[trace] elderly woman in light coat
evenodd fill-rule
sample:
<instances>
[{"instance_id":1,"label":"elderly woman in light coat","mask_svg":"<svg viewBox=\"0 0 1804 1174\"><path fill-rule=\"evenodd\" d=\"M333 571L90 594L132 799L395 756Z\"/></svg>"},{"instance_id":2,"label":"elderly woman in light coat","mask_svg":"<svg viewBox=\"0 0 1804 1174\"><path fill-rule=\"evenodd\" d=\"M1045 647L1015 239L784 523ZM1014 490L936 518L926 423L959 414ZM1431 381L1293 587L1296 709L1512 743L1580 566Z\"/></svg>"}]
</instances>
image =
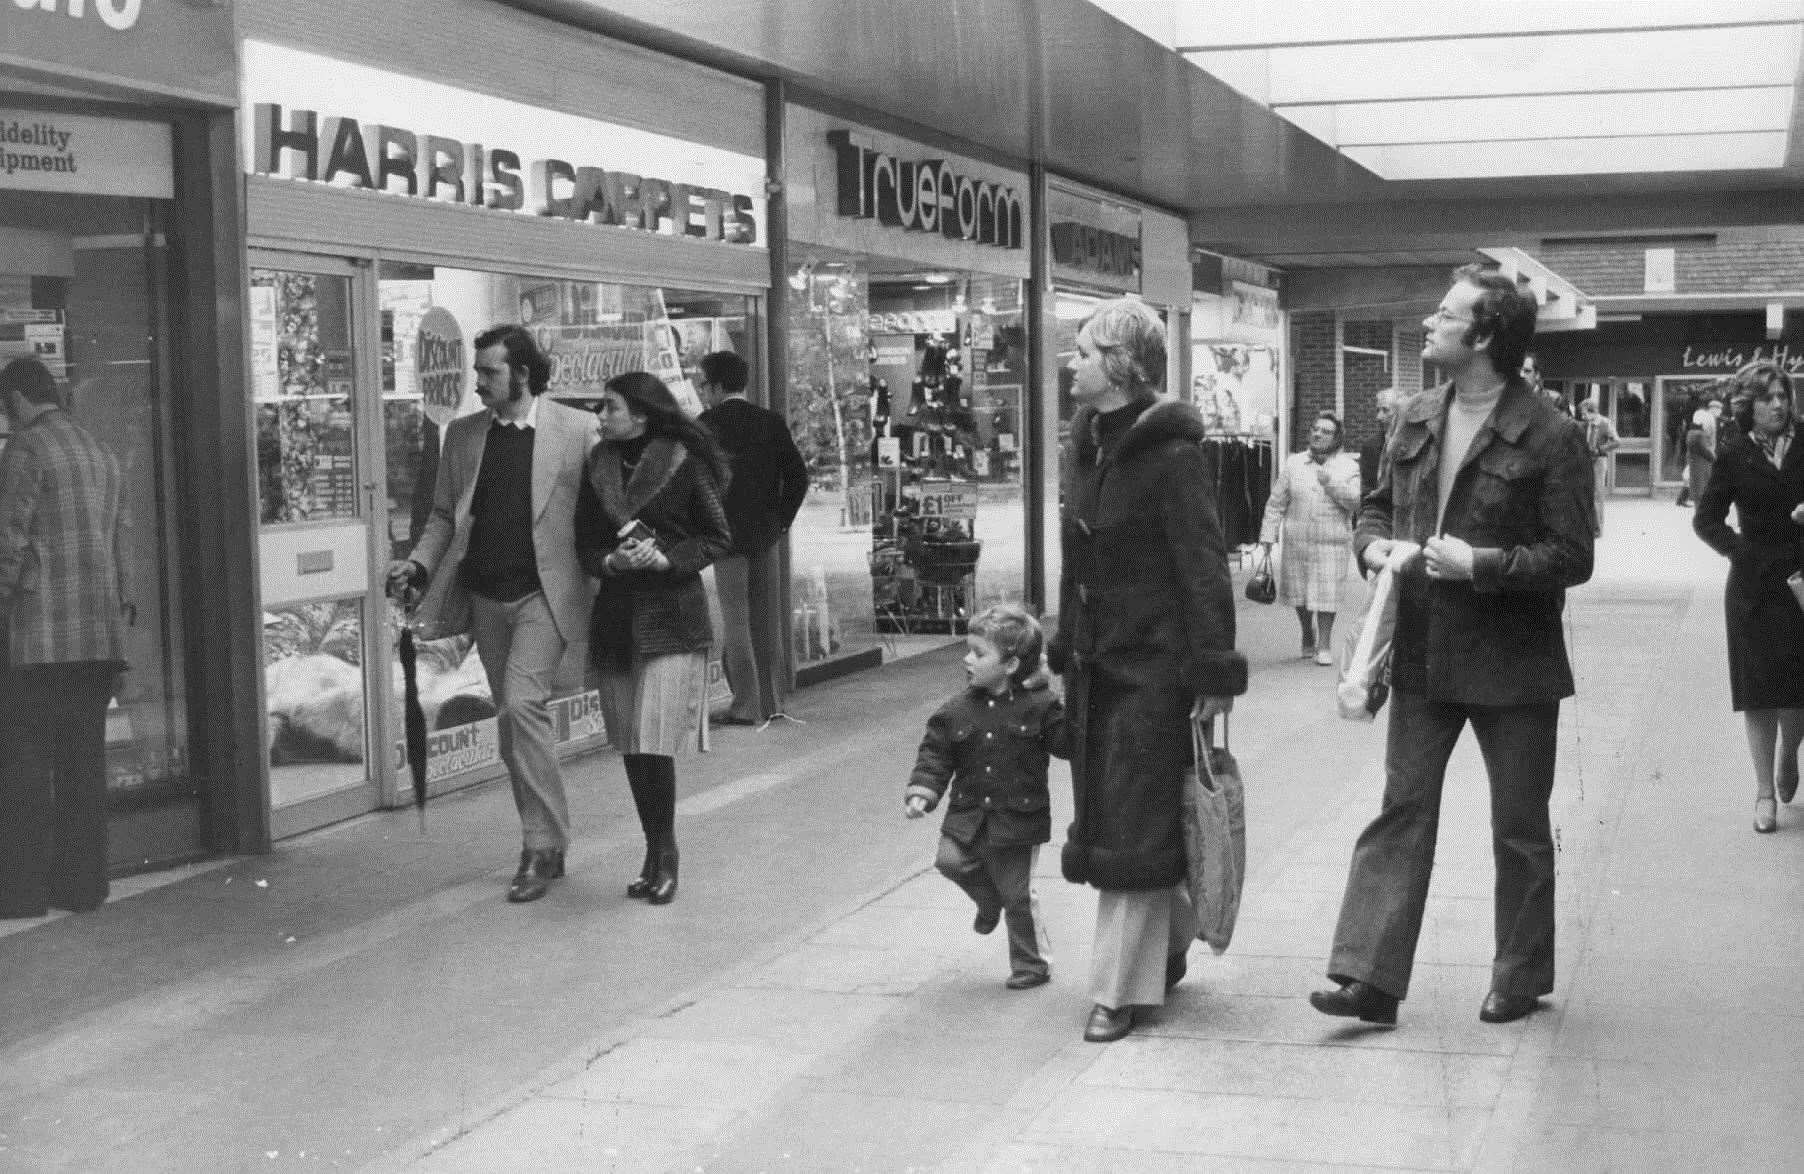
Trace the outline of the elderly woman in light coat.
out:
<instances>
[{"instance_id":1,"label":"elderly woman in light coat","mask_svg":"<svg viewBox=\"0 0 1804 1174\"><path fill-rule=\"evenodd\" d=\"M1282 533L1283 543L1277 600L1295 608L1301 628L1301 656L1321 665L1334 664L1331 641L1336 614L1342 605L1351 551L1352 522L1358 511L1362 489L1357 458L1342 451L1340 421L1332 413L1323 412L1312 423L1307 450L1288 456L1267 504L1259 540L1266 555Z\"/></svg>"}]
</instances>

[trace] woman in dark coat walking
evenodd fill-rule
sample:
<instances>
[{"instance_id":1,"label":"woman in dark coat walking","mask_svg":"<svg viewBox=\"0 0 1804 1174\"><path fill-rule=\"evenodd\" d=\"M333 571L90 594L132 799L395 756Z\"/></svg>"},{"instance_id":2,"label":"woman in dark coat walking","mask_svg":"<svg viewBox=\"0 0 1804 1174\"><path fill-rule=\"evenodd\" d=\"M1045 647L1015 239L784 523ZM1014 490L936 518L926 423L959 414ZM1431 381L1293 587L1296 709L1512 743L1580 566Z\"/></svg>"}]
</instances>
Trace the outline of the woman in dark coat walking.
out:
<instances>
[{"instance_id":1,"label":"woman in dark coat walking","mask_svg":"<svg viewBox=\"0 0 1804 1174\"><path fill-rule=\"evenodd\" d=\"M725 457L709 433L685 415L664 382L649 373L631 372L607 381L598 410L602 440L591 456L574 520L578 553L584 569L601 580L590 623L590 655L598 671L601 705L610 742L620 750L646 842L645 863L626 893L662 905L673 899L678 884L678 853L674 837L675 757L707 746L707 660L714 636L701 570L725 554L731 542L721 498L728 471Z\"/></svg>"},{"instance_id":2,"label":"woman in dark coat walking","mask_svg":"<svg viewBox=\"0 0 1804 1174\"><path fill-rule=\"evenodd\" d=\"M1096 1043L1116 1039L1132 1030L1136 1006L1162 1005L1167 990L1181 978L1197 926L1187 889L1179 806L1185 773L1193 764L1191 720L1225 714L1246 686L1246 660L1234 650L1235 609L1200 416L1190 405L1156 400L1166 363L1164 328L1153 311L1137 298L1103 303L1079 332L1072 393L1078 405L1065 472L1059 631L1048 653L1052 667L1066 676L1076 814L1061 858L1065 878L1100 890L1090 983L1094 1006L1083 1037Z\"/></svg>"},{"instance_id":3,"label":"woman in dark coat walking","mask_svg":"<svg viewBox=\"0 0 1804 1174\"><path fill-rule=\"evenodd\" d=\"M1800 741L1804 739L1804 607L1786 581L1804 568L1804 446L1800 444L1797 401L1789 375L1772 363L1760 362L1745 367L1735 376L1732 399L1747 402L1752 416L1733 439L1720 444L1712 474L1694 515L1694 529L1711 547L1730 559L1725 605L1732 705L1743 716L1756 779L1755 831L1770 832L1777 828L1775 798L1790 804L1798 786ZM1729 506L1736 508L1739 533L1726 524Z\"/></svg>"}]
</instances>

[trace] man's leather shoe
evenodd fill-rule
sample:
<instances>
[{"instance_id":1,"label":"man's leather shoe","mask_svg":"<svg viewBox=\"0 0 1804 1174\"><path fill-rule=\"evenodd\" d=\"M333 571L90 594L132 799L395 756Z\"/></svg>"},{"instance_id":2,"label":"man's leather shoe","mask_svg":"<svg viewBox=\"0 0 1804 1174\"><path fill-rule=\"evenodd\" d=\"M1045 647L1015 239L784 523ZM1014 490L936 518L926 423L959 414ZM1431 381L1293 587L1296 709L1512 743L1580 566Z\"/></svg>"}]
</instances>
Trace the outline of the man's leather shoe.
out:
<instances>
[{"instance_id":1,"label":"man's leather shoe","mask_svg":"<svg viewBox=\"0 0 1804 1174\"><path fill-rule=\"evenodd\" d=\"M1093 1007L1084 1030L1083 1039L1088 1042L1110 1042L1123 1038L1132 1031L1134 1024L1134 1011L1131 1006L1118 1009L1111 1009L1098 1004Z\"/></svg>"},{"instance_id":2,"label":"man's leather shoe","mask_svg":"<svg viewBox=\"0 0 1804 1174\"><path fill-rule=\"evenodd\" d=\"M1511 996L1494 990L1489 992L1482 1003L1479 1018L1482 1022L1494 1024L1508 1023L1525 1017L1538 1008L1540 1000L1534 996Z\"/></svg>"},{"instance_id":3,"label":"man's leather shoe","mask_svg":"<svg viewBox=\"0 0 1804 1174\"><path fill-rule=\"evenodd\" d=\"M1005 982L1005 987L1010 990L1023 990L1035 988L1050 982L1050 973L1037 971L1018 971L1011 974Z\"/></svg>"},{"instance_id":4,"label":"man's leather shoe","mask_svg":"<svg viewBox=\"0 0 1804 1174\"><path fill-rule=\"evenodd\" d=\"M1321 1013L1333 1016L1357 1018L1364 1022L1388 1025L1396 1024L1399 999L1363 981L1356 980L1344 984L1335 990L1311 992L1310 1004Z\"/></svg>"},{"instance_id":5,"label":"man's leather shoe","mask_svg":"<svg viewBox=\"0 0 1804 1174\"><path fill-rule=\"evenodd\" d=\"M548 889L550 880L564 876L563 850L532 850L522 850L520 866L507 891L507 900L512 903L523 903L536 900L544 896Z\"/></svg>"},{"instance_id":6,"label":"man's leather shoe","mask_svg":"<svg viewBox=\"0 0 1804 1174\"><path fill-rule=\"evenodd\" d=\"M988 935L996 929L1003 913L1001 907L980 906L975 916L972 927L974 932L980 935Z\"/></svg>"},{"instance_id":7,"label":"man's leather shoe","mask_svg":"<svg viewBox=\"0 0 1804 1174\"><path fill-rule=\"evenodd\" d=\"M1187 973L1187 952L1168 954L1167 958L1165 976L1165 988L1168 992L1180 983Z\"/></svg>"}]
</instances>

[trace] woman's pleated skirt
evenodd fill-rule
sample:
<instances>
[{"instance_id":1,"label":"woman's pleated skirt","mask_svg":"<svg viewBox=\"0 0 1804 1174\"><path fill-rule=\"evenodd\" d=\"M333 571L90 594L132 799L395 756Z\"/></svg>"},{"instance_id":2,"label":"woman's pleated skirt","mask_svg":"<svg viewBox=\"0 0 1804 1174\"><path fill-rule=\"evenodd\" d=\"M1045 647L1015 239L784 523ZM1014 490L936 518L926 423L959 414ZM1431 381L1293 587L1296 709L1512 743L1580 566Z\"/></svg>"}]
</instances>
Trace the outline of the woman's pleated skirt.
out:
<instances>
[{"instance_id":1,"label":"woman's pleated skirt","mask_svg":"<svg viewBox=\"0 0 1804 1174\"><path fill-rule=\"evenodd\" d=\"M635 662L629 671L600 670L598 690L610 745L622 753L678 757L708 749L707 694L708 650L657 656Z\"/></svg>"}]
</instances>

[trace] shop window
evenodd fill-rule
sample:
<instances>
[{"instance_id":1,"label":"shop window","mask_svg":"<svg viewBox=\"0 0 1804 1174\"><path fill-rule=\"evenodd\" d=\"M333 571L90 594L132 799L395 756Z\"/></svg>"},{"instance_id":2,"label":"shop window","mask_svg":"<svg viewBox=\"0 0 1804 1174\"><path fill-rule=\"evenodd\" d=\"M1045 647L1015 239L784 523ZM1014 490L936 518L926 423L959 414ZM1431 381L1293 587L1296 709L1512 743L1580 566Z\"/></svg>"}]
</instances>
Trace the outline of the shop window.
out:
<instances>
[{"instance_id":1,"label":"shop window","mask_svg":"<svg viewBox=\"0 0 1804 1174\"><path fill-rule=\"evenodd\" d=\"M791 425L812 475L812 491L791 532L794 653L799 666L880 647L888 657L941 645L986 604L1023 595L1025 562L1025 341L1019 281L965 273L905 272L893 261L876 273L867 260L814 257L792 274L788 393Z\"/></svg>"},{"instance_id":2,"label":"shop window","mask_svg":"<svg viewBox=\"0 0 1804 1174\"><path fill-rule=\"evenodd\" d=\"M733 350L758 369L760 332L757 298L709 291L486 272L439 265L384 262L380 268L382 446L385 454L386 554L405 559L418 541L429 516L443 430L456 417L483 410L473 391L474 336L494 325L518 322L528 326L552 361L548 397L589 411L598 402L606 381L633 370L649 371L663 379L689 411L699 413L700 360L711 351ZM431 729L477 728L495 712L473 644L462 638L433 642L424 650L422 688ZM554 690L554 719L561 742L584 741L600 732L594 709L583 700L593 681L585 641L579 637L567 651ZM709 667L714 702L729 697L718 661Z\"/></svg>"},{"instance_id":3,"label":"shop window","mask_svg":"<svg viewBox=\"0 0 1804 1174\"><path fill-rule=\"evenodd\" d=\"M371 674L363 666L370 606L392 607L381 595L381 567L413 552L430 516L443 436L452 419L483 410L474 393L474 337L493 325L524 323L553 362L547 397L588 410L611 377L639 369L659 375L692 411L699 412L699 362L711 350L733 350L758 366L758 301L744 295L472 270L442 265L383 261L375 284L379 385L372 396L356 391L354 281L330 274L254 269L252 276L252 339L265 569L292 566L296 532L320 547L331 524L348 518L377 527L375 574L359 582L356 595L264 602L264 652L273 806L282 808L330 794L376 776L371 753L400 757L398 748L372 745L365 682L388 682L388 729L401 731L401 674L393 654ZM416 675L429 730L428 781L493 769L499 761L492 698L471 638L460 636L421 643ZM553 718L560 743L586 743L600 734L584 640L568 648L554 687ZM370 511L360 510L358 461L381 455L381 489ZM358 428L374 433L359 459ZM717 701L728 696L716 664Z\"/></svg>"},{"instance_id":4,"label":"shop window","mask_svg":"<svg viewBox=\"0 0 1804 1174\"><path fill-rule=\"evenodd\" d=\"M59 381L69 414L118 458L127 513L124 568L136 614L126 633L128 667L120 676L107 718L105 751L111 868L126 873L203 853L202 797L188 769L189 742L182 643L183 590L179 571L180 517L171 507L175 441L169 404L168 253L163 232L171 204L161 199L0 190L0 363L25 355L44 361ZM0 416L0 445L11 433L10 423Z\"/></svg>"}]
</instances>

